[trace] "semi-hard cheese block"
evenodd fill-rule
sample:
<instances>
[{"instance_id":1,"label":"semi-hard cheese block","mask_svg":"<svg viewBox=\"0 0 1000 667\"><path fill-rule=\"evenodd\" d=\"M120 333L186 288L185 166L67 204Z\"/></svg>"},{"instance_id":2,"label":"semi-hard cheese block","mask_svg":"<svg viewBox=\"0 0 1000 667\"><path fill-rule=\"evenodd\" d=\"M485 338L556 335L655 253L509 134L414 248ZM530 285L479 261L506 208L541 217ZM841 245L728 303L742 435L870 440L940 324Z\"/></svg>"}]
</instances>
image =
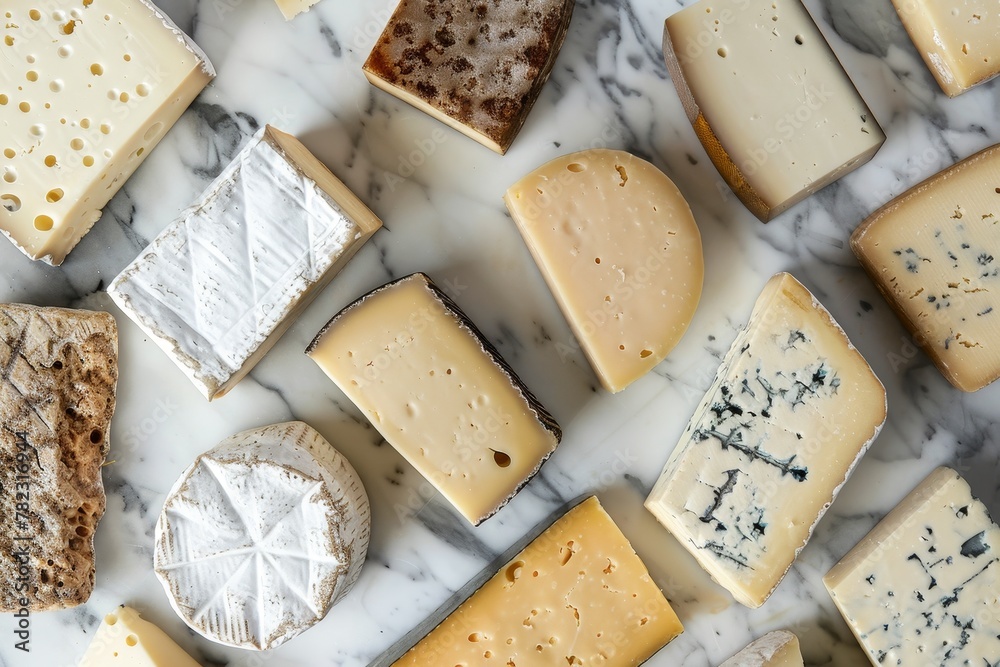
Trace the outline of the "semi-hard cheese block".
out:
<instances>
[{"instance_id":1,"label":"semi-hard cheese block","mask_svg":"<svg viewBox=\"0 0 1000 667\"><path fill-rule=\"evenodd\" d=\"M667 65L690 122L716 168L744 204L764 223L871 159L885 140L884 133L800 0L700 0L666 19L663 44Z\"/></svg>"},{"instance_id":2,"label":"semi-hard cheese block","mask_svg":"<svg viewBox=\"0 0 1000 667\"><path fill-rule=\"evenodd\" d=\"M803 667L803 659L800 651L799 640L793 633L785 631L774 631L751 643L744 649L722 664L720 667Z\"/></svg>"},{"instance_id":3,"label":"semi-hard cheese block","mask_svg":"<svg viewBox=\"0 0 1000 667\"><path fill-rule=\"evenodd\" d=\"M829 313L800 282L785 272L770 279L757 301L747 326L739 333L710 388L684 432L646 502L646 507L680 540L712 577L746 606L759 608L776 588L811 535L814 528L880 430L886 418L886 393L881 383Z\"/></svg>"},{"instance_id":4,"label":"semi-hard cheese block","mask_svg":"<svg viewBox=\"0 0 1000 667\"><path fill-rule=\"evenodd\" d=\"M619 392L661 362L678 343L691 322L701 295L704 271L701 235L686 201L672 181L651 164L624 151L597 149L567 155L544 165L513 185L505 194L506 205L583 350L606 390Z\"/></svg>"},{"instance_id":5,"label":"semi-hard cheese block","mask_svg":"<svg viewBox=\"0 0 1000 667\"><path fill-rule=\"evenodd\" d=\"M105 510L105 495L100 472L108 449L108 431L115 406L117 377L117 327L111 314L13 304L0 305L0 492L0 612L25 615L30 612L72 607L87 601L93 589L95 573L94 532Z\"/></svg>"},{"instance_id":6,"label":"semi-hard cheese block","mask_svg":"<svg viewBox=\"0 0 1000 667\"><path fill-rule=\"evenodd\" d=\"M1000 145L978 153L919 184L875 212L852 234L851 245L858 259L910 332L952 384L965 391L975 391L1000 378L1000 304L995 300L1000 292Z\"/></svg>"},{"instance_id":7,"label":"semi-hard cheese block","mask_svg":"<svg viewBox=\"0 0 1000 667\"><path fill-rule=\"evenodd\" d=\"M162 348L210 401L225 394L255 366L298 316L382 224L379 219L295 138L268 125L258 132L194 205L163 231L110 285L108 292L126 314Z\"/></svg>"},{"instance_id":8,"label":"semi-hard cheese block","mask_svg":"<svg viewBox=\"0 0 1000 667\"><path fill-rule=\"evenodd\" d=\"M123 606L105 616L78 667L201 667L198 663L193 659L156 625L142 619L137 611L129 607Z\"/></svg>"},{"instance_id":9,"label":"semi-hard cheese block","mask_svg":"<svg viewBox=\"0 0 1000 667\"><path fill-rule=\"evenodd\" d=\"M528 667L578 666L633 667L641 664L683 631L683 626L622 533L594 496L572 509L536 539L396 663L394 667L460 666L467 667L488 665Z\"/></svg>"},{"instance_id":10,"label":"semi-hard cheese block","mask_svg":"<svg viewBox=\"0 0 1000 667\"><path fill-rule=\"evenodd\" d=\"M1000 6L993 0L957 0L945 3L934 0L892 0L903 24L928 67L944 92L953 97L996 76L1000 71Z\"/></svg>"},{"instance_id":11,"label":"semi-hard cheese block","mask_svg":"<svg viewBox=\"0 0 1000 667\"><path fill-rule=\"evenodd\" d=\"M3 179L0 185L0 230L29 257L58 266L100 217L102 209L216 73L203 53L167 16L146 0L49 0L41 4L30 0L5 0L0 66L0 123L2 127Z\"/></svg>"},{"instance_id":12,"label":"semi-hard cheese block","mask_svg":"<svg viewBox=\"0 0 1000 667\"><path fill-rule=\"evenodd\" d=\"M383 437L475 526L493 515L531 478L554 450L562 435L559 426L457 305L424 275L418 273L381 287L352 304L331 320L307 349L307 353L367 417Z\"/></svg>"},{"instance_id":13,"label":"semi-hard cheese block","mask_svg":"<svg viewBox=\"0 0 1000 667\"><path fill-rule=\"evenodd\" d=\"M1000 528L991 519L984 504L973 497L968 483L952 469L938 468L908 496L826 575L824 581L836 604L875 666L925 667L930 665L991 667L1000 661Z\"/></svg>"},{"instance_id":14,"label":"semi-hard cheese block","mask_svg":"<svg viewBox=\"0 0 1000 667\"><path fill-rule=\"evenodd\" d=\"M362 483L349 462L313 429L302 422L291 422L238 433L202 455L183 473L168 495L155 529L154 568L176 612L191 628L212 641L245 649L267 650L283 644L322 620L332 606L345 596L357 580L367 552L370 530L370 505Z\"/></svg>"},{"instance_id":15,"label":"semi-hard cheese block","mask_svg":"<svg viewBox=\"0 0 1000 667\"><path fill-rule=\"evenodd\" d=\"M565 37L575 0L493 0L489 2L469 2L462 0L401 0L363 67L364 74L371 83L501 154L505 153L522 127L551 70Z\"/></svg>"}]
</instances>

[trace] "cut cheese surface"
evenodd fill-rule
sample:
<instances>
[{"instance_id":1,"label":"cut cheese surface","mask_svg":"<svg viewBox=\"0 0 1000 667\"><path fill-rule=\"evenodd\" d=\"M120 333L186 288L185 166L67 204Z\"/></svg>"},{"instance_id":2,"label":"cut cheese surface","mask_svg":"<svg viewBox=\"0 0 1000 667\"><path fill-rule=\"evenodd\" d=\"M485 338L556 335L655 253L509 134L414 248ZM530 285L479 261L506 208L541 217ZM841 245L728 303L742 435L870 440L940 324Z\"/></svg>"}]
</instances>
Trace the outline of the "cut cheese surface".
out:
<instances>
[{"instance_id":1,"label":"cut cheese surface","mask_svg":"<svg viewBox=\"0 0 1000 667\"><path fill-rule=\"evenodd\" d=\"M215 74L204 53L161 12L146 0L51 0L42 4L27 0L6 0L0 78L0 124L4 129L2 150L3 180L0 185L0 230L30 258L59 265L100 217L103 208Z\"/></svg>"},{"instance_id":2,"label":"cut cheese surface","mask_svg":"<svg viewBox=\"0 0 1000 667\"><path fill-rule=\"evenodd\" d=\"M345 309L325 326L306 352L368 418L381 435L456 507L474 526L497 512L536 472L554 450L562 435L558 425L463 313L424 274L415 274L377 289Z\"/></svg>"},{"instance_id":3,"label":"cut cheese surface","mask_svg":"<svg viewBox=\"0 0 1000 667\"><path fill-rule=\"evenodd\" d=\"M792 276L784 272L770 279L757 301L748 324L735 340L714 381L683 434L647 500L646 507L674 534L716 581L729 590L741 604L758 608L779 584L855 466L883 426L886 416L886 390L825 308Z\"/></svg>"},{"instance_id":4,"label":"cut cheese surface","mask_svg":"<svg viewBox=\"0 0 1000 667\"><path fill-rule=\"evenodd\" d=\"M260 130L198 200L156 238L110 285L108 292L127 315L161 347L209 400L223 396L254 367L312 300L325 287L381 225L381 221L295 138L268 125Z\"/></svg>"},{"instance_id":5,"label":"cut cheese surface","mask_svg":"<svg viewBox=\"0 0 1000 667\"><path fill-rule=\"evenodd\" d=\"M719 172L744 204L764 223L868 161L885 141L884 133L800 0L700 0L669 17L664 27L664 53L671 77L696 133Z\"/></svg>"},{"instance_id":6,"label":"cut cheese surface","mask_svg":"<svg viewBox=\"0 0 1000 667\"><path fill-rule=\"evenodd\" d=\"M650 163L623 151L597 149L567 155L544 165L513 185L505 194L505 202L526 243L603 386L611 392L619 392L661 362L678 343L691 322L701 296L704 270L701 236L686 200L670 179Z\"/></svg>"},{"instance_id":7,"label":"cut cheese surface","mask_svg":"<svg viewBox=\"0 0 1000 667\"><path fill-rule=\"evenodd\" d=\"M320 0L275 0L278 7L286 21L290 20L299 14L308 10Z\"/></svg>"},{"instance_id":8,"label":"cut cheese surface","mask_svg":"<svg viewBox=\"0 0 1000 667\"><path fill-rule=\"evenodd\" d=\"M683 626L622 533L594 496L572 509L536 539L396 663L393 667L424 667L432 665L550 667L557 665L577 666L632 667L641 664L683 631Z\"/></svg>"},{"instance_id":9,"label":"cut cheese surface","mask_svg":"<svg viewBox=\"0 0 1000 667\"><path fill-rule=\"evenodd\" d=\"M753 642L737 654L723 663L720 667L803 667L803 659L800 651L799 640L793 633L785 631L776 631L768 634Z\"/></svg>"},{"instance_id":10,"label":"cut cheese surface","mask_svg":"<svg viewBox=\"0 0 1000 667\"><path fill-rule=\"evenodd\" d=\"M363 67L364 74L371 83L501 154L506 152L524 123L550 72L563 42L572 15L574 0L496 0L492 2L474 3L457 0L401 0Z\"/></svg>"},{"instance_id":11,"label":"cut cheese surface","mask_svg":"<svg viewBox=\"0 0 1000 667\"><path fill-rule=\"evenodd\" d=\"M198 663L193 659L156 625L142 619L137 611L124 605L105 616L78 667L201 667Z\"/></svg>"},{"instance_id":12,"label":"cut cheese surface","mask_svg":"<svg viewBox=\"0 0 1000 667\"><path fill-rule=\"evenodd\" d=\"M1000 303L994 301L1000 286L1000 146L994 146L974 155L919 184L875 212L852 235L851 244L856 256L908 329L952 385L966 391L975 391L1000 378Z\"/></svg>"},{"instance_id":13,"label":"cut cheese surface","mask_svg":"<svg viewBox=\"0 0 1000 667\"><path fill-rule=\"evenodd\" d=\"M984 504L973 497L968 483L954 470L940 467L915 489L827 574L824 581L836 604L875 666L896 665L903 667L995 665L1000 658L1000 528L991 519Z\"/></svg>"}]
</instances>

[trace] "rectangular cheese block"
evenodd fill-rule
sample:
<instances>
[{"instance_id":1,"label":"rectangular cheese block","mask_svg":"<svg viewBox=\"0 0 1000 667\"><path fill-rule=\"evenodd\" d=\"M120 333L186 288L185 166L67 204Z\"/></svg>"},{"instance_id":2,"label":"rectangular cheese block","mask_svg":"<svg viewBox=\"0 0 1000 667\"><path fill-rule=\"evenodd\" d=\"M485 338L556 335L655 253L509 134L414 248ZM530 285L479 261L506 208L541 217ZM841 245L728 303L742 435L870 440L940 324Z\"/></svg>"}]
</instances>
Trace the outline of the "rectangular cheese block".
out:
<instances>
[{"instance_id":1,"label":"rectangular cheese block","mask_svg":"<svg viewBox=\"0 0 1000 667\"><path fill-rule=\"evenodd\" d=\"M442 493L474 526L496 513L539 469L561 439L560 427L466 316L426 275L418 273L381 287L346 308L329 322L307 349L307 353L365 415L386 440Z\"/></svg>"},{"instance_id":2,"label":"rectangular cheese block","mask_svg":"<svg viewBox=\"0 0 1000 667\"><path fill-rule=\"evenodd\" d=\"M668 69L689 119L709 156L734 193L764 223L870 160L885 140L884 133L800 0L699 0L666 19L663 44Z\"/></svg>"},{"instance_id":3,"label":"rectangular cheese block","mask_svg":"<svg viewBox=\"0 0 1000 667\"><path fill-rule=\"evenodd\" d=\"M105 616L78 667L201 667L165 633L155 625L142 619L137 611L129 607L123 606Z\"/></svg>"},{"instance_id":4,"label":"rectangular cheese block","mask_svg":"<svg viewBox=\"0 0 1000 667\"><path fill-rule=\"evenodd\" d=\"M860 262L910 332L950 382L963 391L975 391L1000 378L1000 304L997 300L1000 290L1000 146L993 146L931 177L877 210L852 234L851 245Z\"/></svg>"},{"instance_id":5,"label":"rectangular cheese block","mask_svg":"<svg viewBox=\"0 0 1000 667\"><path fill-rule=\"evenodd\" d=\"M785 631L774 631L753 642L737 654L723 663L720 667L804 667L798 638L793 633Z\"/></svg>"},{"instance_id":6,"label":"rectangular cheese block","mask_svg":"<svg viewBox=\"0 0 1000 667\"><path fill-rule=\"evenodd\" d=\"M298 316L381 225L381 221L317 159L296 138L267 125L259 131L198 200L156 238L110 285L108 292L123 311L163 349L209 400L223 396L254 367Z\"/></svg>"},{"instance_id":7,"label":"rectangular cheese block","mask_svg":"<svg viewBox=\"0 0 1000 667\"><path fill-rule=\"evenodd\" d=\"M984 504L973 497L968 483L954 470L940 467L915 489L824 577L824 583L874 666L895 665L906 667L928 667L991 666L1000 664L1000 528L991 519Z\"/></svg>"},{"instance_id":8,"label":"rectangular cheese block","mask_svg":"<svg viewBox=\"0 0 1000 667\"><path fill-rule=\"evenodd\" d=\"M585 666L632 667L641 664L683 631L683 626L623 534L593 496L572 509L522 551L410 651L394 663L394 667L513 665L520 667Z\"/></svg>"},{"instance_id":9,"label":"rectangular cheese block","mask_svg":"<svg viewBox=\"0 0 1000 667\"><path fill-rule=\"evenodd\" d=\"M1000 7L995 0L954 0L950 2L935 0L892 0L902 22L925 62L943 91L953 97L996 76L1000 71Z\"/></svg>"},{"instance_id":10,"label":"rectangular cheese block","mask_svg":"<svg viewBox=\"0 0 1000 667\"><path fill-rule=\"evenodd\" d=\"M0 185L0 230L30 258L59 265L100 217L102 209L216 73L204 54L170 19L147 0L50 0L42 4L25 0L6 0L0 65L0 124L4 129L2 150L3 180Z\"/></svg>"},{"instance_id":11,"label":"rectangular cheese block","mask_svg":"<svg viewBox=\"0 0 1000 667\"><path fill-rule=\"evenodd\" d=\"M116 321L107 313L0 303L0 423L0 585L0 612L40 611L72 607L86 602L93 590L95 573L94 532L105 510L105 494L100 473L109 447L108 433L115 406L118 371Z\"/></svg>"},{"instance_id":12,"label":"rectangular cheese block","mask_svg":"<svg viewBox=\"0 0 1000 667\"><path fill-rule=\"evenodd\" d=\"M784 272L770 279L756 303L749 321L733 343L713 383L681 437L646 502L646 506L695 557L711 576L745 606L758 607L771 595L809 539L814 528L880 430L886 418L886 393L881 383L826 309L792 276Z\"/></svg>"}]
</instances>

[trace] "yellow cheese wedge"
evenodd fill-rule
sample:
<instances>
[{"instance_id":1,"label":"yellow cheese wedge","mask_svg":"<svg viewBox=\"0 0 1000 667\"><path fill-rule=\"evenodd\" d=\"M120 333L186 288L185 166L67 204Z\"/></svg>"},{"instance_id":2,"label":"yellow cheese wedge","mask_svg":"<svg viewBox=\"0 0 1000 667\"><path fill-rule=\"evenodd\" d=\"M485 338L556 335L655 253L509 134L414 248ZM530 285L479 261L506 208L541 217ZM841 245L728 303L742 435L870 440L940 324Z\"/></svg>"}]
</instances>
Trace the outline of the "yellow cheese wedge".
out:
<instances>
[{"instance_id":1,"label":"yellow cheese wedge","mask_svg":"<svg viewBox=\"0 0 1000 667\"><path fill-rule=\"evenodd\" d=\"M105 616L81 662L79 667L200 667L198 663L194 660L157 626L142 619L137 611L124 605Z\"/></svg>"}]
</instances>

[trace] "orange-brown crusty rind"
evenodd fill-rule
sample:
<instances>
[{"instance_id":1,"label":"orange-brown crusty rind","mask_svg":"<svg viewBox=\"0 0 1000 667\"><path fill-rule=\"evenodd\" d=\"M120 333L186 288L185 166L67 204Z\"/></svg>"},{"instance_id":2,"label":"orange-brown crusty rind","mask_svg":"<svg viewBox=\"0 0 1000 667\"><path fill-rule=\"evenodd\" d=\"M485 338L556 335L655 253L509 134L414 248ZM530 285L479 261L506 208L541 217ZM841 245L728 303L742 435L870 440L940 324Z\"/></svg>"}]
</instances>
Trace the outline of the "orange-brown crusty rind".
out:
<instances>
[{"instance_id":1,"label":"orange-brown crusty rind","mask_svg":"<svg viewBox=\"0 0 1000 667\"><path fill-rule=\"evenodd\" d=\"M106 503L100 472L108 449L108 431L115 404L117 377L117 327L111 314L0 303L0 613L26 609L37 611L72 607L87 601L93 589L95 572L93 535Z\"/></svg>"},{"instance_id":2,"label":"orange-brown crusty rind","mask_svg":"<svg viewBox=\"0 0 1000 667\"><path fill-rule=\"evenodd\" d=\"M391 93L398 91L413 96L418 105L424 104L450 118L458 125L468 129L467 134L500 153L504 154L517 135L549 74L563 42L572 15L574 0L484 0L477 2L450 0L402 0L362 68L369 79L380 80Z\"/></svg>"}]
</instances>

